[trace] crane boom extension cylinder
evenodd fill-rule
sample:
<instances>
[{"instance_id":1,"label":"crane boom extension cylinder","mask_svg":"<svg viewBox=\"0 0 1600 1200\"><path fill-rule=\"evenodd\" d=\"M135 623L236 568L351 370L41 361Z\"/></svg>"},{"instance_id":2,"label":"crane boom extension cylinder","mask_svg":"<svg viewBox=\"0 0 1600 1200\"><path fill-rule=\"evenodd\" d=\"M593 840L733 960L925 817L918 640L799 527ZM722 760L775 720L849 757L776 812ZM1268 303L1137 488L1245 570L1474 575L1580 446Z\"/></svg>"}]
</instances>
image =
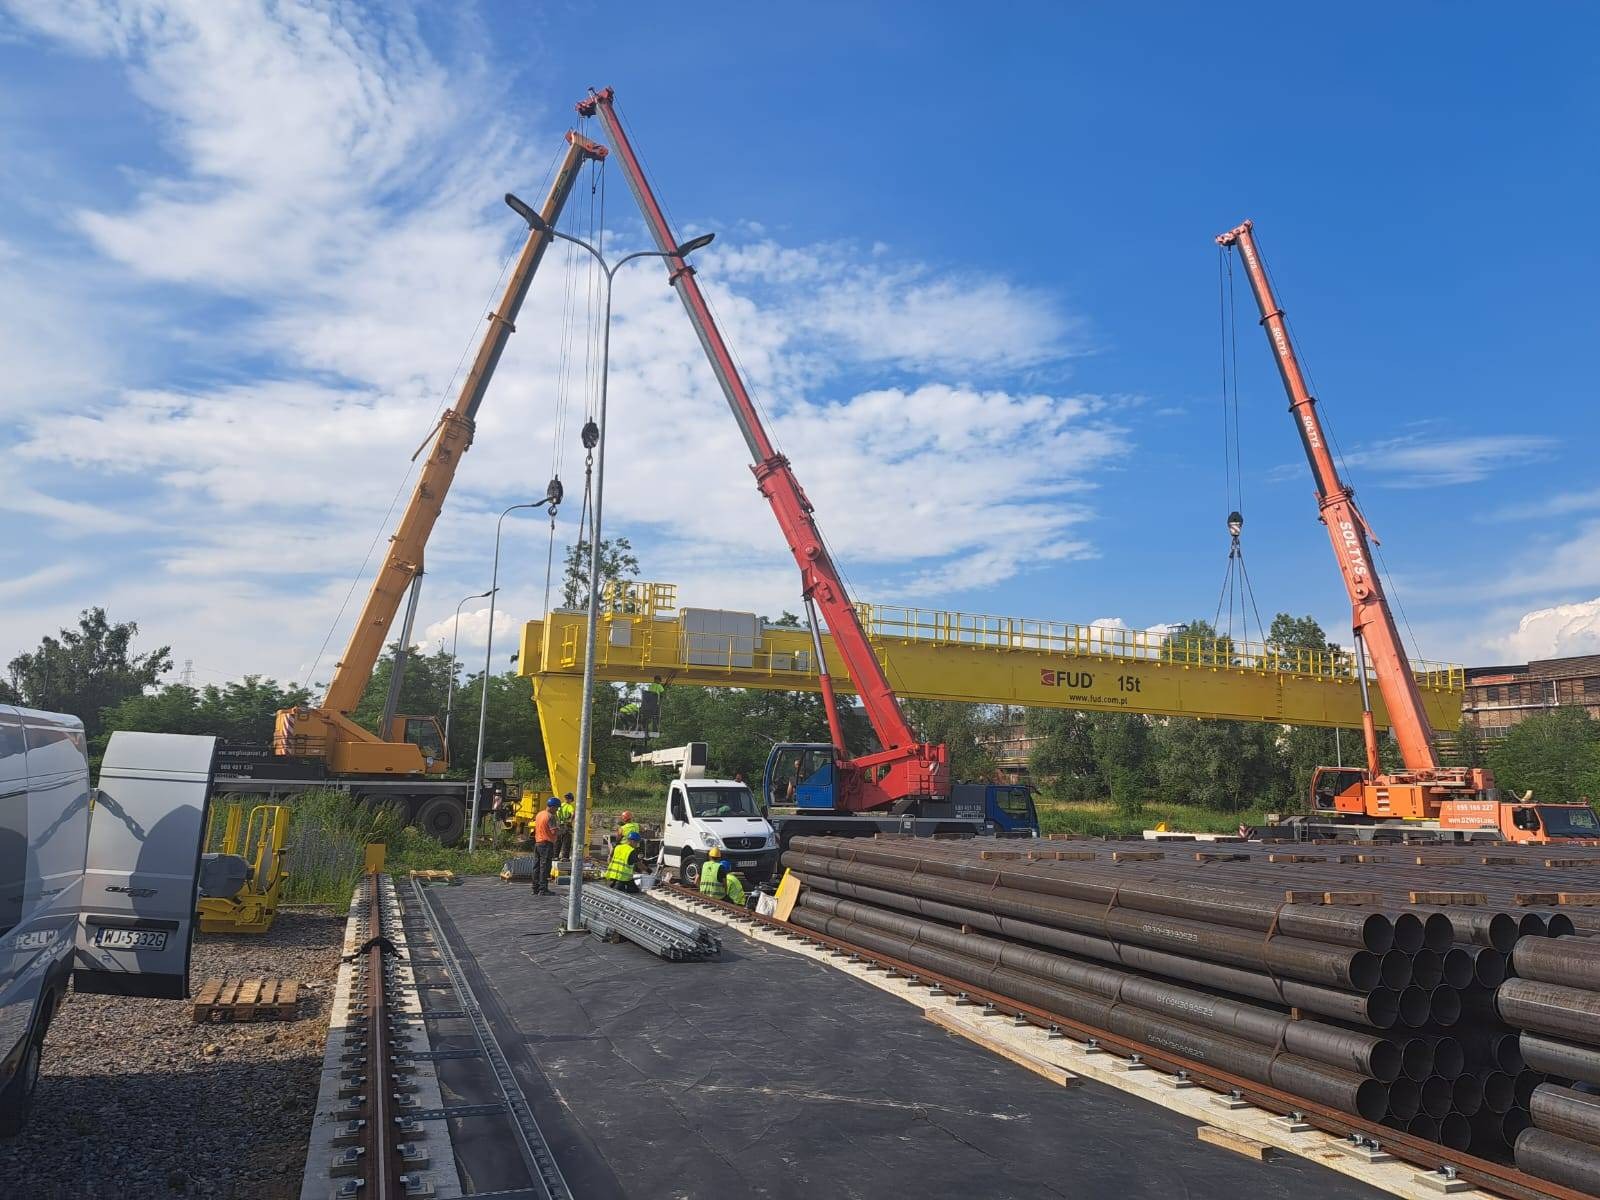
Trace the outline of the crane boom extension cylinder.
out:
<instances>
[{"instance_id":1,"label":"crane boom extension cylinder","mask_svg":"<svg viewBox=\"0 0 1600 1200\"><path fill-rule=\"evenodd\" d=\"M450 489L461 458L472 442L475 417L511 333L515 331L515 320L551 238L548 233L530 230L496 309L488 315L489 325L456 401L440 419L436 435L411 497L322 703L322 709L345 717L358 705L406 591L421 568L422 553ZM574 132L567 133L568 148L541 212L548 226L553 227L585 161L604 158L607 149Z\"/></svg>"},{"instance_id":2,"label":"crane boom extension cylinder","mask_svg":"<svg viewBox=\"0 0 1600 1200\"><path fill-rule=\"evenodd\" d=\"M1289 337L1283 311L1276 299L1254 239L1253 222L1247 221L1216 239L1219 245L1238 248L1251 285L1317 489L1319 508L1352 603L1352 629L1366 653L1370 655L1406 770L1421 772L1436 771L1439 766L1431 728L1391 611L1375 568L1369 542L1371 531L1354 503L1353 492L1340 478L1311 395ZM1369 770L1377 773L1376 731L1369 711L1364 722Z\"/></svg>"},{"instance_id":3,"label":"crane boom extension cylinder","mask_svg":"<svg viewBox=\"0 0 1600 1200\"><path fill-rule=\"evenodd\" d=\"M751 454L758 488L770 504L801 572L803 596L821 610L882 749L852 761L841 743L836 713L829 716L841 786L840 806L850 810L877 808L906 799L948 796L950 787L947 748L918 742L905 718L813 518L813 510L786 457L775 449L695 278L694 269L677 256L668 256L669 280L680 297ZM607 88L579 101L578 110L584 116L598 115L658 249L671 253L678 245L616 113L613 89Z\"/></svg>"}]
</instances>

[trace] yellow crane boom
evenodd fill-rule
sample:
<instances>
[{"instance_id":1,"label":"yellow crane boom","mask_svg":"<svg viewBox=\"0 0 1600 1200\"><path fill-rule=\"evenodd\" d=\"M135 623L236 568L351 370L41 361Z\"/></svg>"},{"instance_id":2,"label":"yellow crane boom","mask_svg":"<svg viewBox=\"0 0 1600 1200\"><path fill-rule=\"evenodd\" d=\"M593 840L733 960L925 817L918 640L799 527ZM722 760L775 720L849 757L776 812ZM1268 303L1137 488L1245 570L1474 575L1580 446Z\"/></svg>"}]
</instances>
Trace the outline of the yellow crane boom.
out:
<instances>
[{"instance_id":1,"label":"yellow crane boom","mask_svg":"<svg viewBox=\"0 0 1600 1200\"><path fill-rule=\"evenodd\" d=\"M1361 691L1350 654L1027 619L864 604L857 607L872 646L898 695L923 699L1361 728ZM597 641L596 676L611 681L816 692L820 683L809 631L762 625L754 614L677 607L675 585L637 583L607 590ZM531 677L553 789L558 795L575 788L585 613L557 611L523 626L518 671ZM1434 728L1458 726L1465 674L1460 666L1417 662L1413 670ZM822 646L836 690L851 692L854 686L826 635ZM1379 704L1375 717L1384 726L1388 715Z\"/></svg>"},{"instance_id":2,"label":"yellow crane boom","mask_svg":"<svg viewBox=\"0 0 1600 1200\"><path fill-rule=\"evenodd\" d=\"M447 768L447 753L434 718L395 717L392 727L372 734L350 719L369 681L401 603L422 570L424 549L451 487L462 456L472 443L475 418L551 237L549 233L530 229L456 400L441 417L412 494L319 708L284 709L278 713L274 750L281 755L324 758L333 773L440 774ZM567 133L567 149L540 213L553 228L585 162L604 158L607 149L575 132Z\"/></svg>"}]
</instances>

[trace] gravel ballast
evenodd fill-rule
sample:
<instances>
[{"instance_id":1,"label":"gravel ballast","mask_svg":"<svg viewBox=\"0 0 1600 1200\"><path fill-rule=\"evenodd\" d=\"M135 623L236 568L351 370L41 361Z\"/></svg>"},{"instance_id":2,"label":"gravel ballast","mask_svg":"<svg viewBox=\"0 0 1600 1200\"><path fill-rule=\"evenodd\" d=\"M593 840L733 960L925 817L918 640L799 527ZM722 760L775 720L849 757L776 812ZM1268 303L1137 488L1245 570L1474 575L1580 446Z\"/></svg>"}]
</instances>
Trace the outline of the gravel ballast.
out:
<instances>
[{"instance_id":1,"label":"gravel ballast","mask_svg":"<svg viewBox=\"0 0 1600 1200\"><path fill-rule=\"evenodd\" d=\"M344 914L311 909L281 912L268 935L197 935L190 980L195 992L207 977L274 976L302 982L299 1015L293 1021L194 1024L192 1002L121 998L70 993L48 1034L33 1115L19 1138L0 1142L0 1194L39 1200L115 1200L189 1196L258 1200L298 1197L326 1038L328 1013L345 921Z\"/></svg>"}]
</instances>

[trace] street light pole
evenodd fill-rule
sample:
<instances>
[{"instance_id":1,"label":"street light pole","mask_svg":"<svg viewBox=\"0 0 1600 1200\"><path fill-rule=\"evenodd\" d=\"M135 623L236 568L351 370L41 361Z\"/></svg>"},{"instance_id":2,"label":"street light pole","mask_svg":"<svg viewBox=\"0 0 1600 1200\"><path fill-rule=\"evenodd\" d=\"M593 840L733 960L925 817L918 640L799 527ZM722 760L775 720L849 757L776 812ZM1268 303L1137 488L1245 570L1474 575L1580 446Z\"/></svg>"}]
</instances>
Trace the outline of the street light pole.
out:
<instances>
[{"instance_id":1,"label":"street light pole","mask_svg":"<svg viewBox=\"0 0 1600 1200\"><path fill-rule=\"evenodd\" d=\"M452 669L447 688L447 701L444 734L445 751L448 758L451 726L453 709L453 696L458 665L459 621L462 606L470 600L489 597L491 592L487 591L462 598L456 607L453 625L452 654Z\"/></svg>"},{"instance_id":2,"label":"street light pole","mask_svg":"<svg viewBox=\"0 0 1600 1200\"><path fill-rule=\"evenodd\" d=\"M528 222L530 228L582 247L598 262L604 276L605 288L599 395L596 416L595 451L591 522L588 541L590 553L586 634L570 876L566 928L570 933L583 929L580 908L583 861L587 847L586 826L591 758L592 718L598 622L603 483L613 279L617 271L628 262L648 257L685 259L688 254L711 243L714 234L701 235L669 251L637 251L609 263L597 249L585 241L553 229L538 212L510 193L505 198L508 205Z\"/></svg>"},{"instance_id":3,"label":"street light pole","mask_svg":"<svg viewBox=\"0 0 1600 1200\"><path fill-rule=\"evenodd\" d=\"M480 692L480 715L468 842L469 852L475 849L483 779L483 762L485 746L488 683L490 677L496 595L498 590L498 565L502 527L505 517L514 511L545 507L559 502L560 496L551 491L543 500L512 505L504 510L497 521L494 549L494 563L490 590L487 594L491 601L486 636L485 665Z\"/></svg>"}]
</instances>

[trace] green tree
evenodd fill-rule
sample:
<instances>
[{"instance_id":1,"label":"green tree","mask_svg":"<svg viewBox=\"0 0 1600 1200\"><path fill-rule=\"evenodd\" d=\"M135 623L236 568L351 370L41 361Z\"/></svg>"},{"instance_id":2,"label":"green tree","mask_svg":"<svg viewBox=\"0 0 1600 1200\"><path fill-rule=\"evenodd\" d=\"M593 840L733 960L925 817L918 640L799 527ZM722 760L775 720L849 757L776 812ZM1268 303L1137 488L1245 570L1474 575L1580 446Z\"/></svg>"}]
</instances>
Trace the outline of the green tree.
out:
<instances>
[{"instance_id":1,"label":"green tree","mask_svg":"<svg viewBox=\"0 0 1600 1200\"><path fill-rule=\"evenodd\" d=\"M951 779L960 782L988 781L994 778L997 768L994 756L986 741L1001 732L1000 715L993 706L947 701L906 699L901 701L902 711L919 739L930 744L945 744L950 757Z\"/></svg>"},{"instance_id":2,"label":"green tree","mask_svg":"<svg viewBox=\"0 0 1600 1200\"><path fill-rule=\"evenodd\" d=\"M110 623L103 607L82 610L77 629L61 629L59 637L45 636L36 650L15 656L8 665L10 691L24 704L34 708L71 713L82 719L90 739L102 732L102 711L155 685L172 664L169 645L139 655L132 648L139 627L133 622Z\"/></svg>"},{"instance_id":3,"label":"green tree","mask_svg":"<svg viewBox=\"0 0 1600 1200\"><path fill-rule=\"evenodd\" d=\"M1263 723L1174 717L1161 722L1153 731L1157 788L1163 800L1237 812L1261 804L1275 804L1284 789L1284 777L1277 746L1278 727ZM1209 623L1197 620L1175 634L1180 638L1204 639L1217 637ZM1231 659L1234 653L1228 638L1218 639L1219 649Z\"/></svg>"},{"instance_id":4,"label":"green tree","mask_svg":"<svg viewBox=\"0 0 1600 1200\"><path fill-rule=\"evenodd\" d=\"M1097 772L1106 782L1112 802L1120 812L1130 815L1139 813L1151 796L1152 764L1152 728L1148 719L1141 714L1125 713L1095 713L1090 718L1090 741L1094 752Z\"/></svg>"},{"instance_id":5,"label":"green tree","mask_svg":"<svg viewBox=\"0 0 1600 1200\"><path fill-rule=\"evenodd\" d=\"M1097 801L1110 796L1110 786L1100 774L1092 737L1091 715L1083 712L1049 709L1029 709L1025 715L1025 732L1035 740L1029 756L1029 768L1031 775L1049 789L1051 795L1070 801Z\"/></svg>"},{"instance_id":6,"label":"green tree","mask_svg":"<svg viewBox=\"0 0 1600 1200\"><path fill-rule=\"evenodd\" d=\"M1600 796L1600 725L1581 707L1565 706L1529 717L1512 727L1489 752L1488 759L1499 787L1520 793L1531 789L1535 800L1551 803L1591 802Z\"/></svg>"},{"instance_id":7,"label":"green tree","mask_svg":"<svg viewBox=\"0 0 1600 1200\"><path fill-rule=\"evenodd\" d=\"M590 546L587 539L579 539L576 543L568 546L565 552L562 581L562 606L567 609L577 609L586 607L590 566ZM600 587L603 595L606 584L632 581L638 578L639 563L632 551L629 539L623 535L613 539L602 539L600 544L599 565Z\"/></svg>"},{"instance_id":8,"label":"green tree","mask_svg":"<svg viewBox=\"0 0 1600 1200\"><path fill-rule=\"evenodd\" d=\"M93 745L97 754L102 752L111 732L120 730L211 735L236 743L264 743L271 740L276 712L281 708L309 703L310 695L303 687L284 685L262 676L248 675L241 680L197 689L180 684L169 684L154 692L132 696L103 711L103 729Z\"/></svg>"},{"instance_id":9,"label":"green tree","mask_svg":"<svg viewBox=\"0 0 1600 1200\"><path fill-rule=\"evenodd\" d=\"M1337 765L1343 756L1353 765L1365 762L1360 729L1342 731L1312 726L1291 726L1280 740L1279 748L1289 796L1287 807L1294 811L1306 808L1309 802L1311 780L1316 767ZM1299 649L1345 656L1345 652L1329 640L1318 622L1311 616L1297 617L1281 612L1275 616L1268 634L1269 648L1280 653L1291 654Z\"/></svg>"}]
</instances>

